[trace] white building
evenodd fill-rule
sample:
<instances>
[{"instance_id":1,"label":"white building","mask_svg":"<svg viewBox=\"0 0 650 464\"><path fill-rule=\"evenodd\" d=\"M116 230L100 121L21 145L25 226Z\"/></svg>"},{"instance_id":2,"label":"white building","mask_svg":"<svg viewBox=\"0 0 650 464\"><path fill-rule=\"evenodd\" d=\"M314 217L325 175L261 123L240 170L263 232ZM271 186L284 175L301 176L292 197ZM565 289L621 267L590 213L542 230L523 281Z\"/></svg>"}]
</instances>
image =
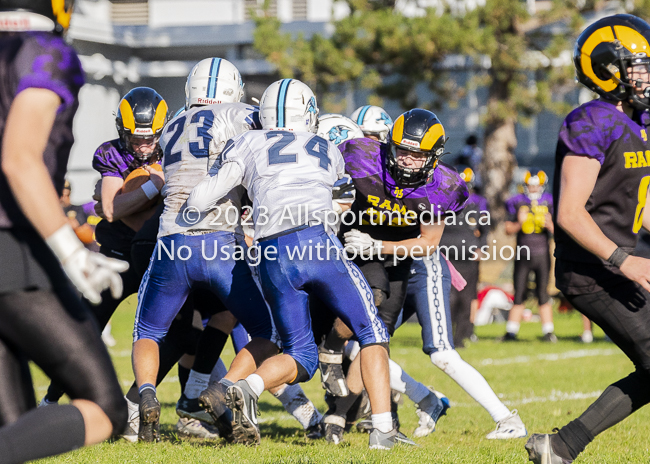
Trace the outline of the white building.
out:
<instances>
[{"instance_id":1,"label":"white building","mask_svg":"<svg viewBox=\"0 0 650 464\"><path fill-rule=\"evenodd\" d=\"M69 166L69 176L73 190L73 203L87 202L92 194L94 183L100 177L91 167L92 156L96 148L103 142L117 137L114 121L114 113L120 98L131 89L138 86L148 86L156 89L167 101L172 112L184 105L184 90L185 78L194 64L204 58L214 56L224 57L234 63L241 72L246 83L246 98L259 97L268 84L273 81L273 66L260 57L252 48L254 24L250 17L251 10L259 5L255 0L77 0L69 35L80 56L88 81L81 91L80 106L75 122L75 142ZM271 0L269 12L280 18L286 31L325 34L333 12L347 13L346 9L333 5L332 0Z\"/></svg>"}]
</instances>

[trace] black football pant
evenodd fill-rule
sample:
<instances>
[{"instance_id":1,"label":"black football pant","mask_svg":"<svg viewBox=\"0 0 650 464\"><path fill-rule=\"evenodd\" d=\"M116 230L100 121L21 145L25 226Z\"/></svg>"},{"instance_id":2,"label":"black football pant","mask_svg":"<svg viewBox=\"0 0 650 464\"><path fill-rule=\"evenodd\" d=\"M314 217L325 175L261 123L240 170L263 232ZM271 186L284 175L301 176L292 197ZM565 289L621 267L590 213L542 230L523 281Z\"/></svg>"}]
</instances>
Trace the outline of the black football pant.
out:
<instances>
[{"instance_id":1,"label":"black football pant","mask_svg":"<svg viewBox=\"0 0 650 464\"><path fill-rule=\"evenodd\" d=\"M650 293L632 281L602 291L580 295L565 295L574 307L600 327L610 338L632 361L636 369L628 376L610 385L596 401L578 418L560 430L559 435L566 443L573 456L577 456L596 435L618 423L646 404L650 403Z\"/></svg>"},{"instance_id":2,"label":"black football pant","mask_svg":"<svg viewBox=\"0 0 650 464\"><path fill-rule=\"evenodd\" d=\"M455 347L463 347L463 340L469 339L472 335L474 331L474 324L470 321L471 313L471 301L477 298L477 288L479 276L479 261L451 261L454 266L467 281L467 285L462 291L458 291L452 286L450 294L450 311L452 319L453 337Z\"/></svg>"},{"instance_id":3,"label":"black football pant","mask_svg":"<svg viewBox=\"0 0 650 464\"><path fill-rule=\"evenodd\" d=\"M526 299L528 292L528 279L530 271L534 272L536 287L536 295L539 305L543 305L549 301L549 296L547 290L551 269L550 252L543 254L531 255L529 260L525 259L526 254L522 252L522 259L514 261L514 268L513 280L514 288L514 304L522 304Z\"/></svg>"},{"instance_id":4,"label":"black football pant","mask_svg":"<svg viewBox=\"0 0 650 464\"><path fill-rule=\"evenodd\" d=\"M116 374L95 322L90 312L71 287L56 292L41 290L14 292L0 295L0 425L15 423L24 413L36 405L27 361L32 360L55 382L63 387L72 399L86 399L99 405L112 422L114 433L122 433L127 421L127 409Z\"/></svg>"}]
</instances>

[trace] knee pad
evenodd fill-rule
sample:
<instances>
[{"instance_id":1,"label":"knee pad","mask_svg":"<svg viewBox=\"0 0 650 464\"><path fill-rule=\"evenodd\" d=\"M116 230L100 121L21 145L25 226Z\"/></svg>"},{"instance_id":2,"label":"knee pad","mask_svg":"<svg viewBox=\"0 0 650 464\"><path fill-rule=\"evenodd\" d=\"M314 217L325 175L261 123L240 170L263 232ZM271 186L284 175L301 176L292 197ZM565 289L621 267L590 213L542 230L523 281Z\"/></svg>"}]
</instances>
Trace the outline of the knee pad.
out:
<instances>
[{"instance_id":1,"label":"knee pad","mask_svg":"<svg viewBox=\"0 0 650 464\"><path fill-rule=\"evenodd\" d=\"M449 373L455 371L454 364L458 362L462 362L462 359L456 350L446 350L442 351L438 351L431 354L430 355L431 360L434 365L443 371L449 374Z\"/></svg>"},{"instance_id":2,"label":"knee pad","mask_svg":"<svg viewBox=\"0 0 650 464\"><path fill-rule=\"evenodd\" d=\"M297 370L298 371L295 379L289 383L291 385L310 380L314 375L318 367L318 349L315 343L311 343L299 347L295 346L290 350L285 350L284 354L291 356L296 364Z\"/></svg>"},{"instance_id":3,"label":"knee pad","mask_svg":"<svg viewBox=\"0 0 650 464\"><path fill-rule=\"evenodd\" d=\"M316 369L315 368L311 374L299 362L294 360L296 362L297 372L296 378L292 381L287 384L289 385L293 385L310 380L314 374Z\"/></svg>"}]
</instances>

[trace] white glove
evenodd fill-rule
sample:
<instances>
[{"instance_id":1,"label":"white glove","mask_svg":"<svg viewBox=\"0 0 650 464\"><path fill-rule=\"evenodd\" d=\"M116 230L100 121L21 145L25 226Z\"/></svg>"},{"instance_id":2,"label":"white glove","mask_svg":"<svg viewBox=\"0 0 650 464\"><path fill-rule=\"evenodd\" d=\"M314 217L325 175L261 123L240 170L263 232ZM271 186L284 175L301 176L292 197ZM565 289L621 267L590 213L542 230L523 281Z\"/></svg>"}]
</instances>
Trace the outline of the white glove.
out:
<instances>
[{"instance_id":1,"label":"white glove","mask_svg":"<svg viewBox=\"0 0 650 464\"><path fill-rule=\"evenodd\" d=\"M361 232L355 229L344 233L345 244L345 248L350 248L356 250L358 254L365 256L381 256L383 246L382 241L373 239L369 234Z\"/></svg>"},{"instance_id":2,"label":"white glove","mask_svg":"<svg viewBox=\"0 0 650 464\"><path fill-rule=\"evenodd\" d=\"M79 240L70 225L66 224L60 228L56 232L46 239L46 242L60 261L66 274L84 297L94 304L99 304L101 300L100 292L110 287L112 296L117 299L122 295L123 287L119 273L125 271L130 267L127 262L106 257L98 253L88 251Z\"/></svg>"}]
</instances>

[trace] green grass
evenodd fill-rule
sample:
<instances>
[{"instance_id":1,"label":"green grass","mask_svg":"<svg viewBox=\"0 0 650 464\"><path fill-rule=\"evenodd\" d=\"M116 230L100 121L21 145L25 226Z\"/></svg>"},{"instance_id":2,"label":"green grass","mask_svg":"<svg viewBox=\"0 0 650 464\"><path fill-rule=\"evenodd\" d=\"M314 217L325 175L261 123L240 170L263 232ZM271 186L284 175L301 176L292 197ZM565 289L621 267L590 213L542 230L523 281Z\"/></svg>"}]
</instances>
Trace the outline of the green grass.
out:
<instances>
[{"instance_id":1,"label":"green grass","mask_svg":"<svg viewBox=\"0 0 650 464\"><path fill-rule=\"evenodd\" d=\"M416 440L422 447L397 449L389 452L372 452L367 449L367 435L356 433L347 434L345 444L338 446L328 445L323 440L311 441L305 439L298 423L286 413L277 400L265 392L260 401L262 444L258 447L227 446L220 442L204 442L179 439L172 431L177 419L174 408L179 392L175 369L157 391L163 407L161 426L163 441L157 444L131 444L124 441L109 442L41 462L98 463L223 463L233 464L256 463L451 463L526 463L527 455L523 448L526 440L490 441L483 437L495 427L490 416L448 377L434 366L422 352L419 325L409 324L399 329L391 344L391 356L416 379L445 393L452 402L452 409L439 422L437 431L428 437ZM615 346L604 341L602 332L596 328L594 344L580 344L581 318L575 313L555 316L556 332L560 340L555 346L539 342L540 323L523 324L520 336L524 342L499 345L492 340L504 332L504 324L477 328L479 342L459 351L463 358L477 368L511 409L518 409L530 432L547 432L572 420L588 407L606 386L632 372L633 366ZM575 463L621 464L649 462L648 427L650 412L646 407L597 438ZM120 381L126 391L133 379L130 363L130 351L134 306L131 300L121 306L113 320L113 333L119 344L111 350ZM399 411L403 431L410 435L417 425L414 405L406 398ZM323 413L325 408L318 373L313 380L303 385L307 394ZM38 399L44 395L47 381L43 374L34 370ZM224 359L228 365L234 354L230 343L226 349Z\"/></svg>"}]
</instances>

